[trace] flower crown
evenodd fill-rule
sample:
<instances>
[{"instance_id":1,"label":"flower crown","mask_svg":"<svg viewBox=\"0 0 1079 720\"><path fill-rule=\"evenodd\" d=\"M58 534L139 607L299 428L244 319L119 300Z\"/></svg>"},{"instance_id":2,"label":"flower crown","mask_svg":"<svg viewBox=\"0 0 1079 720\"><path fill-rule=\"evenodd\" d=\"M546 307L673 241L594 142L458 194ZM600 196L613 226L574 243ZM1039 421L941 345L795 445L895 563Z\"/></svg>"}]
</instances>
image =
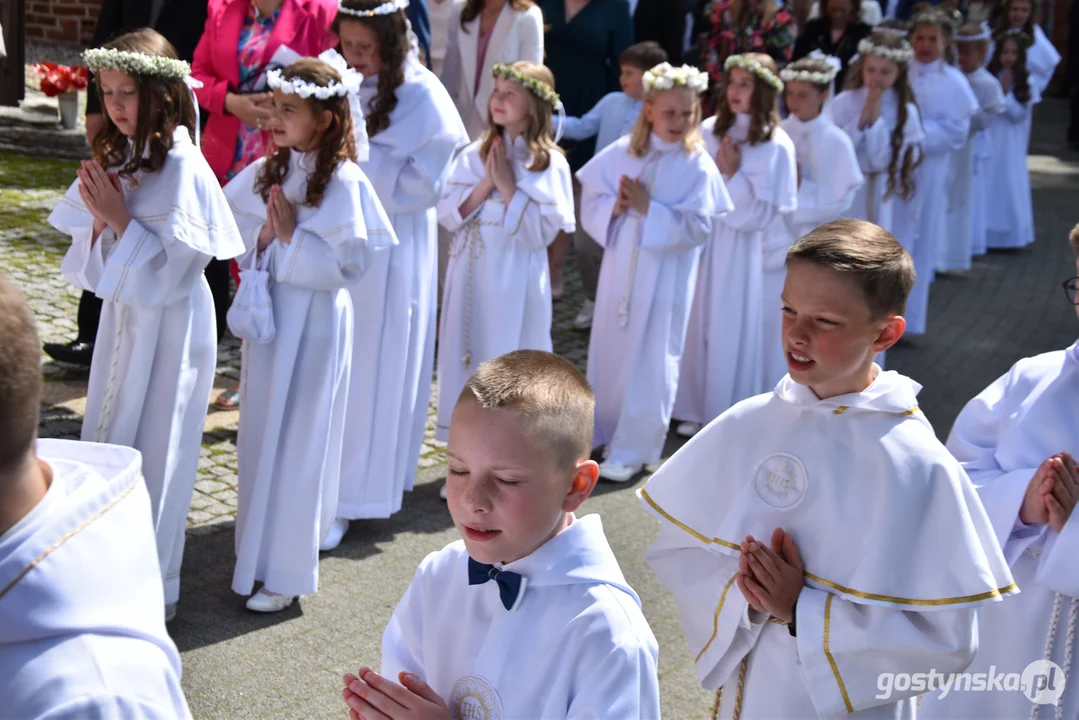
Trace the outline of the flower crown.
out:
<instances>
[{"instance_id":1,"label":"flower crown","mask_svg":"<svg viewBox=\"0 0 1079 720\"><path fill-rule=\"evenodd\" d=\"M783 81L770 70L757 61L749 58L744 55L733 55L728 57L724 64L724 71L728 72L734 67L740 68L753 74L763 81L777 92L782 92L784 87Z\"/></svg>"},{"instance_id":2,"label":"flower crown","mask_svg":"<svg viewBox=\"0 0 1079 720\"><path fill-rule=\"evenodd\" d=\"M409 5L409 0L389 0L370 10L360 10L345 7L342 1L338 3L338 13L355 17L371 17L389 15L399 11L407 9Z\"/></svg>"},{"instance_id":3,"label":"flower crown","mask_svg":"<svg viewBox=\"0 0 1079 720\"><path fill-rule=\"evenodd\" d=\"M499 77L516 82L553 107L557 108L560 103L559 95L546 83L526 76L519 71L507 65L501 64L495 64L492 68L492 75L497 78Z\"/></svg>"},{"instance_id":4,"label":"flower crown","mask_svg":"<svg viewBox=\"0 0 1079 720\"><path fill-rule=\"evenodd\" d=\"M988 22L984 21L980 24L980 30L978 33L965 35L958 31L953 39L957 42L969 42L988 41L992 39L992 34Z\"/></svg>"},{"instance_id":5,"label":"flower crown","mask_svg":"<svg viewBox=\"0 0 1079 720\"><path fill-rule=\"evenodd\" d=\"M889 60L898 64L905 64L909 62L913 56L913 49L905 39L899 48L894 48L874 43L871 38L865 38L858 43L858 52L860 56L873 55Z\"/></svg>"},{"instance_id":6,"label":"flower crown","mask_svg":"<svg viewBox=\"0 0 1079 720\"><path fill-rule=\"evenodd\" d=\"M671 89L676 86L686 87L698 93L702 93L708 89L708 75L694 67L687 65L675 68L665 61L645 72L643 76L643 85L646 91Z\"/></svg>"},{"instance_id":7,"label":"flower crown","mask_svg":"<svg viewBox=\"0 0 1079 720\"><path fill-rule=\"evenodd\" d=\"M1029 49L1033 43L1032 37L1021 29L1010 28L995 35L993 41L998 44L1008 38L1015 38L1022 48L1025 50Z\"/></svg>"},{"instance_id":8,"label":"flower crown","mask_svg":"<svg viewBox=\"0 0 1079 720\"><path fill-rule=\"evenodd\" d=\"M909 35L909 28L895 27L891 27L882 25L878 25L872 29L872 33L882 33L886 35L907 39Z\"/></svg>"},{"instance_id":9,"label":"flower crown","mask_svg":"<svg viewBox=\"0 0 1079 720\"><path fill-rule=\"evenodd\" d=\"M936 7L930 7L917 12L912 18L909 25L912 29L920 25L935 25L941 28L947 32L953 34L957 28L957 24L954 17L948 13Z\"/></svg>"},{"instance_id":10,"label":"flower crown","mask_svg":"<svg viewBox=\"0 0 1079 720\"><path fill-rule=\"evenodd\" d=\"M183 80L190 75L191 68L188 62L172 58L113 48L97 48L86 50L83 54L84 63L89 70L96 73L103 69L119 70L132 75L159 77L169 80Z\"/></svg>"},{"instance_id":11,"label":"flower crown","mask_svg":"<svg viewBox=\"0 0 1079 720\"><path fill-rule=\"evenodd\" d=\"M267 85L286 94L294 94L304 99L312 97L322 100L358 93L363 76L349 67L347 61L334 50L330 49L319 55L318 60L328 65L342 76L342 82L331 81L329 85L324 86L295 77L287 79L282 78L283 71L279 69L272 70L267 73Z\"/></svg>"},{"instance_id":12,"label":"flower crown","mask_svg":"<svg viewBox=\"0 0 1079 720\"><path fill-rule=\"evenodd\" d=\"M823 72L807 70L798 70L788 66L781 71L780 76L785 83L794 82L805 82L817 85L831 85L842 66L841 62L838 58L826 55L819 50L815 50L806 58L822 60L828 65L828 70Z\"/></svg>"}]
</instances>

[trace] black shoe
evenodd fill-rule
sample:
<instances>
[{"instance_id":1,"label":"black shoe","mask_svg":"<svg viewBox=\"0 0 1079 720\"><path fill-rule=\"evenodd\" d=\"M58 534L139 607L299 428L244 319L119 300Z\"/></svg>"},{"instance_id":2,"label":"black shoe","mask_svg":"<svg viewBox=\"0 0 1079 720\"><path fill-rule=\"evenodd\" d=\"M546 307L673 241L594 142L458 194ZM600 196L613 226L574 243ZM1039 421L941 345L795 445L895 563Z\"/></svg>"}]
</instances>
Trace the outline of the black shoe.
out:
<instances>
[{"instance_id":1,"label":"black shoe","mask_svg":"<svg viewBox=\"0 0 1079 720\"><path fill-rule=\"evenodd\" d=\"M44 351L57 361L87 367L91 365L94 343L76 340L68 344L48 343L44 344Z\"/></svg>"}]
</instances>

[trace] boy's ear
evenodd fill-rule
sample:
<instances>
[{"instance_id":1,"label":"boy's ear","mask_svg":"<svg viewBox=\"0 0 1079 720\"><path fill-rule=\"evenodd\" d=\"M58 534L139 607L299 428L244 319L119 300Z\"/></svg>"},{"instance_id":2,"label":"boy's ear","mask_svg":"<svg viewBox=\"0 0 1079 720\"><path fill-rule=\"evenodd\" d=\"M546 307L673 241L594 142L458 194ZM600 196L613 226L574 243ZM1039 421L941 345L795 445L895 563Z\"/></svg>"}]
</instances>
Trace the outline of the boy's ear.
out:
<instances>
[{"instance_id":1,"label":"boy's ear","mask_svg":"<svg viewBox=\"0 0 1079 720\"><path fill-rule=\"evenodd\" d=\"M597 463L589 459L578 461L575 468L575 475L564 501L562 509L567 512L573 512L583 504L593 491L598 481L599 473L599 467Z\"/></svg>"},{"instance_id":2,"label":"boy's ear","mask_svg":"<svg viewBox=\"0 0 1079 720\"><path fill-rule=\"evenodd\" d=\"M872 344L873 351L877 353L886 351L890 348L901 338L905 331L906 325L905 317L897 315L890 315L879 322L878 329L878 336Z\"/></svg>"}]
</instances>

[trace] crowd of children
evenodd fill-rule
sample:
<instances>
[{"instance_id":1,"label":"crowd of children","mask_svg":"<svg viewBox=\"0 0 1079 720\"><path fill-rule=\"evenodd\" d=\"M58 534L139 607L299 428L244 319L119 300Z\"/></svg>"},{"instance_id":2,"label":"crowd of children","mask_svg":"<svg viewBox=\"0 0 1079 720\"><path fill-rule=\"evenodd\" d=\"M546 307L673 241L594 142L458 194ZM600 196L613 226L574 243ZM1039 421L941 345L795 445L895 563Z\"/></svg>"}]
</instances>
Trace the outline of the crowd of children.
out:
<instances>
[{"instance_id":1,"label":"crowd of children","mask_svg":"<svg viewBox=\"0 0 1079 720\"><path fill-rule=\"evenodd\" d=\"M881 368L885 351L906 333L923 333L933 273L969 269L973 254L1034 241L1027 157L1031 112L1056 62L1030 21L1030 0L1012 0L995 33L929 8L916 14L908 28L881 27L865 39L838 95L836 60L815 55L779 69L768 54L730 56L714 117L700 117L709 77L691 66L639 65L662 51L643 43L623 55L623 88L583 120L565 118L549 69L527 61L495 66L487 131L472 144L446 90L413 54L403 0L342 0L334 27L340 47L270 72L273 144L268 154L220 188L199 151L188 64L153 30L134 31L86 54L107 112L105 128L49 222L73 238L62 267L66 278L106 300L90 381L82 439L139 450L146 490L132 495L152 523L160 571L166 620L175 616L185 528L214 368L215 312L202 269L210 258L237 258L243 274L228 324L243 343L234 588L254 611L277 612L318 588L318 554L339 544L351 520L391 516L413 484L433 376L437 377L437 438L447 441L448 478L442 494L463 540L427 557L385 631L381 675L366 668L344 680L353 717L470 717L477 703L493 703L486 717L658 717L657 644L594 516L574 516L600 478L624 483L660 460L670 425L690 440L639 493L664 526L647 558L676 599L703 686L718 690L716 716L784 717L812 707L819 716L912 717L915 691L879 696L880 673L952 672L1025 646L1024 623L1052 615L1044 656L1070 669L1079 593L1070 561L1079 470L1067 450L1076 439L1053 384L1068 382L1072 351L1023 362L963 411L945 451L916 407L917 383ZM552 296L546 248L577 227L602 253L591 324L587 380L551 352ZM115 506L132 492L137 455L105 454L97 470L75 450L32 440L16 454L0 453L0 474L36 488L40 508L63 476L109 488L90 502ZM176 707L175 650L157 621L133 617L130 632L164 652L146 666ZM30 502L25 516L0 514L0 571L27 554L10 538L52 532ZM577 136L603 132L604 147L573 177L557 141L565 129ZM437 297L437 224L453 235L441 303ZM1011 572L1034 593L992 605L1016 591ZM1032 442L1034 422L1060 431ZM802 680L768 692L778 673ZM0 308L19 304L0 282ZM970 711L940 702L940 718Z\"/></svg>"}]
</instances>

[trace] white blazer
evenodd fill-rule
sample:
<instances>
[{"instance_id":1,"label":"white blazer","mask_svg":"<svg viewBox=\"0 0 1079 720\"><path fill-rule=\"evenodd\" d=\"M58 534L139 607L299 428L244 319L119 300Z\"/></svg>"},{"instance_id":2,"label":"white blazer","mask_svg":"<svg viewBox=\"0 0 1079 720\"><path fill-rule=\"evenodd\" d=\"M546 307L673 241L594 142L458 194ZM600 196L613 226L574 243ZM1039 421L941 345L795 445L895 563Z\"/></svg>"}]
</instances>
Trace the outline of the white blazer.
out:
<instances>
[{"instance_id":1,"label":"white blazer","mask_svg":"<svg viewBox=\"0 0 1079 720\"><path fill-rule=\"evenodd\" d=\"M513 10L508 3L504 6L495 24L485 57L478 92L474 92L476 78L480 20L479 16L464 25L468 32L461 32L460 15L465 4L464 0L456 0L450 16L448 41L441 79L452 97L471 139L476 141L488 126L488 104L494 89L494 79L491 74L491 67L498 63L507 64L520 60L543 64L543 20L541 10L535 5L524 11Z\"/></svg>"}]
</instances>

